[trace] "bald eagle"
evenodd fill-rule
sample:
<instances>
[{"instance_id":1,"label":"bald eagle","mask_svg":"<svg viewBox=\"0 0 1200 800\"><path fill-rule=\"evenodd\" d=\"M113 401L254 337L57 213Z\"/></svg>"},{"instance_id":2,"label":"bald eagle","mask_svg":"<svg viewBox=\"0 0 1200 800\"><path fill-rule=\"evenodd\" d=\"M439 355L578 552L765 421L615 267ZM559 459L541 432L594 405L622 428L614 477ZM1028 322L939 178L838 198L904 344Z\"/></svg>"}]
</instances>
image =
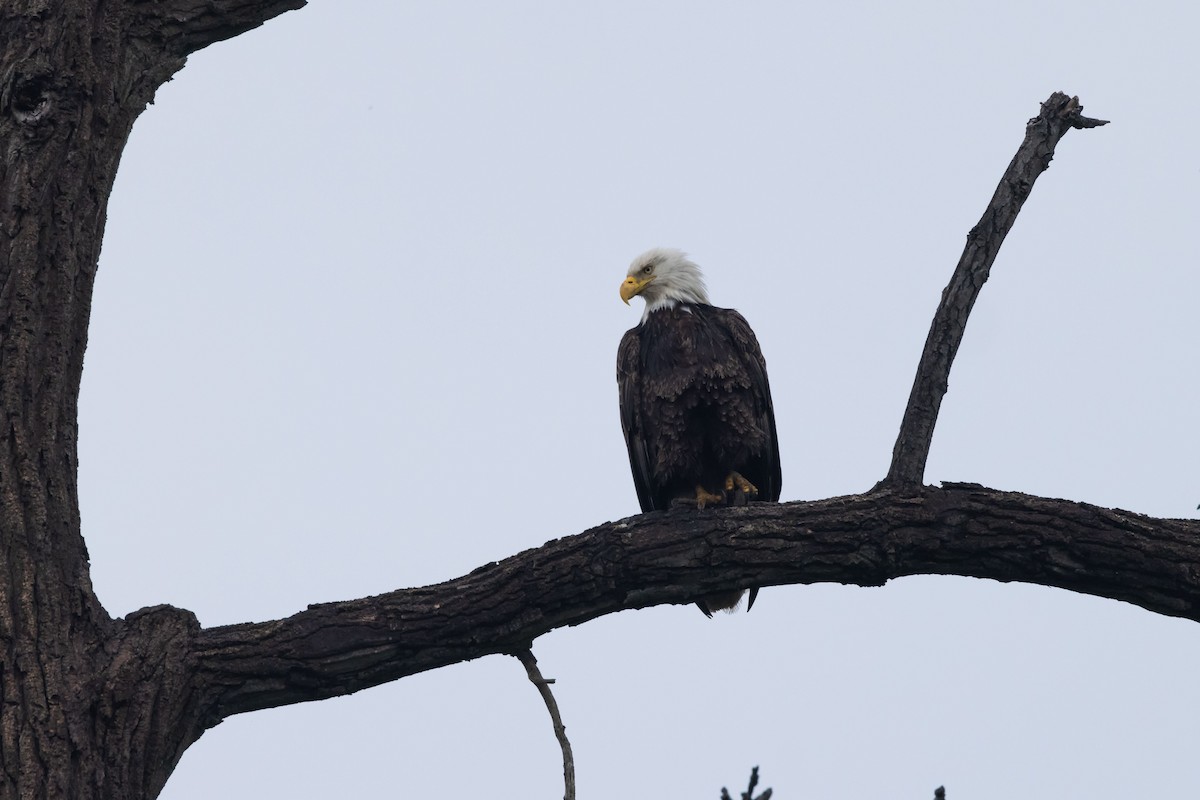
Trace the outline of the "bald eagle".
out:
<instances>
[{"instance_id":1,"label":"bald eagle","mask_svg":"<svg viewBox=\"0 0 1200 800\"><path fill-rule=\"evenodd\" d=\"M751 499L778 501L781 476L775 421L764 359L750 325L737 311L711 306L700 269L679 250L656 247L633 260L619 293L627 305L634 296L642 296L646 306L639 325L626 332L619 345L617 365L621 420L641 511L664 510L675 504L695 505L699 509L715 505L740 505ZM708 617L715 610L736 610L742 591L704 597L697 604ZM752 605L758 589L752 589L748 606Z\"/></svg>"}]
</instances>

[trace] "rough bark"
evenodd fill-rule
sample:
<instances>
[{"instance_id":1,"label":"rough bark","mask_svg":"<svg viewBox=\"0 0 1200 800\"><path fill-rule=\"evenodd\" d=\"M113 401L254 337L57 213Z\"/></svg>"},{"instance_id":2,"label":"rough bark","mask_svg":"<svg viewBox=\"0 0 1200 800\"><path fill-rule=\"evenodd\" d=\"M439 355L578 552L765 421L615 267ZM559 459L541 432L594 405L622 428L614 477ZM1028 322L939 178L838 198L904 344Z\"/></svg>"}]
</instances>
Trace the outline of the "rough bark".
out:
<instances>
[{"instance_id":1,"label":"rough bark","mask_svg":"<svg viewBox=\"0 0 1200 800\"><path fill-rule=\"evenodd\" d=\"M344 694L419 672L486 655L514 651L554 628L577 625L611 612L668 603L687 604L710 592L746 587L830 582L874 587L904 575L941 574L1033 583L1131 602L1161 614L1200 619L1200 521L1153 519L1128 512L989 489L970 483L897 494L886 490L810 502L766 503L699 513L687 510L647 513L554 541L444 583L346 602L314 606L288 619L207 629L195 637L198 683L215 719L237 713Z\"/></svg>"},{"instance_id":2,"label":"rough bark","mask_svg":"<svg viewBox=\"0 0 1200 800\"><path fill-rule=\"evenodd\" d=\"M78 512L76 438L77 401L93 284L110 189L131 125L156 92L194 50L253 28L303 0L7 0L0 13L0 363L0 798L142 799L157 796L182 753L203 731L231 714L335 696L466 659L524 648L537 635L623 609L692 601L699 596L745 587L823 581L877 585L904 574L937 573L1034 582L1133 602L1160 613L1200 619L1197 525L962 485L936 489L918 485L940 398L970 301L957 304L949 334L930 335L941 360L919 371L889 479L867 495L704 513L652 513L561 539L443 584L309 609L285 620L201 630L190 612L159 606L113 621L94 596ZM997 226L980 224L967 248L982 247L966 280L979 286L1032 181L1030 176L997 191ZM1079 108L1056 94L1043 108L1042 120L1052 128ZM1047 161L1061 130L1030 164Z\"/></svg>"}]
</instances>

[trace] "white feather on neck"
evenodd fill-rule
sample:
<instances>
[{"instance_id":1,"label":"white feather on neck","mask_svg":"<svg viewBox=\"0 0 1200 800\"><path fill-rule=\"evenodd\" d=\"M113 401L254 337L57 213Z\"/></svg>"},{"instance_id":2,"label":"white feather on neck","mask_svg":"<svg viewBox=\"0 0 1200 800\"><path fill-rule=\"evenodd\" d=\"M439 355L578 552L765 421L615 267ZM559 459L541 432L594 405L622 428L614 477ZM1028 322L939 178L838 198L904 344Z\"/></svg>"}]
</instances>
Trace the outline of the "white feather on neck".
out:
<instances>
[{"instance_id":1,"label":"white feather on neck","mask_svg":"<svg viewBox=\"0 0 1200 800\"><path fill-rule=\"evenodd\" d=\"M686 303L690 301L682 301L667 297L663 297L652 302L647 302L641 319L643 323L647 320L652 312L662 309L671 309L682 302ZM682 309L684 312L691 313L690 307L685 304Z\"/></svg>"}]
</instances>

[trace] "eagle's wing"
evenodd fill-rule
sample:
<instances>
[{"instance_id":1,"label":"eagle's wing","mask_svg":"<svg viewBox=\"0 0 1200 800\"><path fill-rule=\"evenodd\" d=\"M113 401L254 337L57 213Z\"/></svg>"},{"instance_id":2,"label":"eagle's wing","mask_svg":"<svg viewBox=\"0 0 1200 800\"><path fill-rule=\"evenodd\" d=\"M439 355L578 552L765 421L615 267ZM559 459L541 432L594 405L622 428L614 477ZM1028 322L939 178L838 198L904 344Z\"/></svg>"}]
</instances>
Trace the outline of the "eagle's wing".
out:
<instances>
[{"instance_id":1,"label":"eagle's wing","mask_svg":"<svg viewBox=\"0 0 1200 800\"><path fill-rule=\"evenodd\" d=\"M766 487L759 486L759 500L778 501L781 490L781 469L774 411L764 358L755 334L746 320L738 311L724 308L723 320L743 360L743 364L749 373L759 425L767 431L768 439L763 473L769 477L770 485Z\"/></svg>"},{"instance_id":2,"label":"eagle's wing","mask_svg":"<svg viewBox=\"0 0 1200 800\"><path fill-rule=\"evenodd\" d=\"M653 492L651 484L653 463L643 425L642 414L640 368L640 347L638 327L626 332L619 345L617 363L617 376L621 422L641 511L654 510Z\"/></svg>"}]
</instances>

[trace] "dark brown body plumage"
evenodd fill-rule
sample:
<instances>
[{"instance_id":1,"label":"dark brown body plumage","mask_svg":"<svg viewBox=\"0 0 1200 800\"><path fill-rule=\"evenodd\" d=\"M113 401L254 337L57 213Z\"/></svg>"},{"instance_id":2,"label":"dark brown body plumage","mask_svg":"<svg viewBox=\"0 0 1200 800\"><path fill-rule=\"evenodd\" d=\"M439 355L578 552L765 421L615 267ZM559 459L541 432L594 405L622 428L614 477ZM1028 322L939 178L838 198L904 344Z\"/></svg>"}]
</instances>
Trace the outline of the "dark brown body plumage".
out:
<instances>
[{"instance_id":1,"label":"dark brown body plumage","mask_svg":"<svg viewBox=\"0 0 1200 800\"><path fill-rule=\"evenodd\" d=\"M774 416L765 364L754 331L737 311L697 303L653 310L641 324L625 333L619 348L617 370L622 424L641 510L666 510L675 498L694 498L697 484L719 495L730 470L739 472L759 489L758 500L778 501L782 482Z\"/></svg>"}]
</instances>

